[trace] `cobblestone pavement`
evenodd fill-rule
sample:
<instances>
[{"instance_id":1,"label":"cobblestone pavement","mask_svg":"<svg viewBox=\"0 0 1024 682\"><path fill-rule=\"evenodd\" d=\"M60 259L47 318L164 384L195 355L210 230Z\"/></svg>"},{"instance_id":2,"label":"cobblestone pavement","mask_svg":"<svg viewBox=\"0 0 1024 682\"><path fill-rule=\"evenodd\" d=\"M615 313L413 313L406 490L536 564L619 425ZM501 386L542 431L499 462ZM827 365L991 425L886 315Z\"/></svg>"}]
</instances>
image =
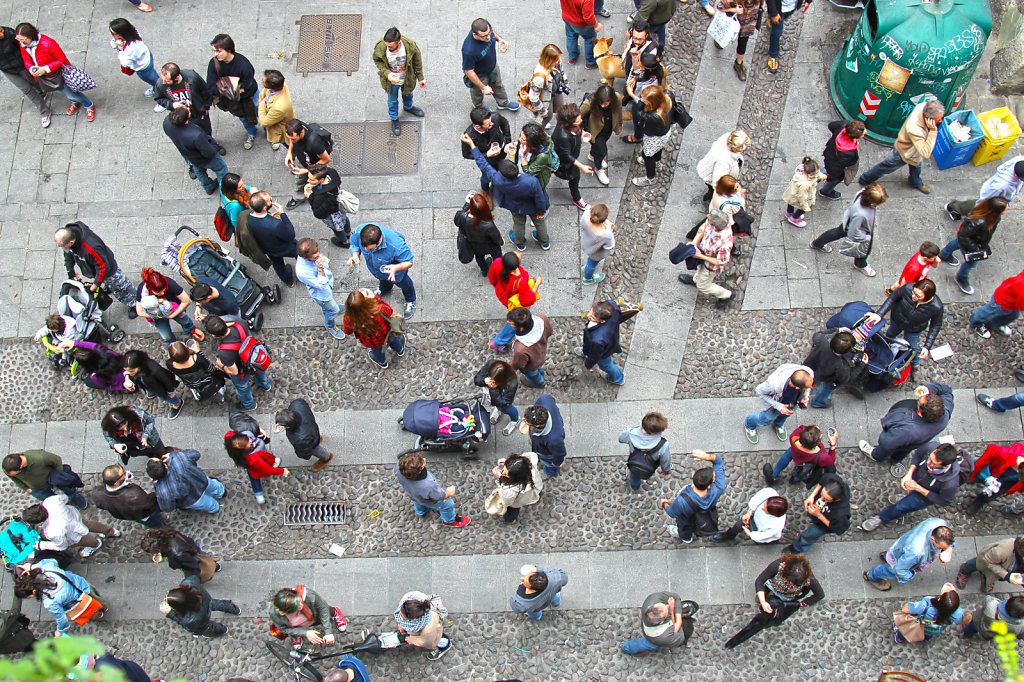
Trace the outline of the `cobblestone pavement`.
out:
<instances>
[{"instance_id":1,"label":"cobblestone pavement","mask_svg":"<svg viewBox=\"0 0 1024 682\"><path fill-rule=\"evenodd\" d=\"M444 626L455 648L439 662L430 662L420 650L404 649L361 657L373 680L449 680L456 681L508 679L600 682L613 680L694 679L722 681L799 682L834 679L872 680L883 670L913 670L932 680L993 680L1001 678L999 662L992 644L962 638L955 627L928 644L895 644L892 634L892 613L903 606L896 600L873 600L868 603L826 601L795 615L777 629L765 631L733 652L723 652L722 644L749 621L753 606L717 606L701 609L695 619L695 632L686 647L634 659L619 651L618 643L638 636L639 608L594 612L549 609L539 623L513 614L449 614ZM215 640L195 639L169 621L136 621L91 625L84 629L109 645L117 656L139 662L150 674L168 678L180 675L203 682L238 676L261 682L291 679L281 664L264 650L267 622L258 625L252 618L220 618L228 627L228 635ZM378 632L393 630L393 618L350 618L344 641L355 641L362 627ZM727 671L707 660L728 657ZM964 604L972 612L978 599L976 595ZM322 661L317 668L326 672L330 662ZM682 594L686 597L700 602L700 594ZM215 580L209 588L217 596Z\"/></svg>"}]
</instances>

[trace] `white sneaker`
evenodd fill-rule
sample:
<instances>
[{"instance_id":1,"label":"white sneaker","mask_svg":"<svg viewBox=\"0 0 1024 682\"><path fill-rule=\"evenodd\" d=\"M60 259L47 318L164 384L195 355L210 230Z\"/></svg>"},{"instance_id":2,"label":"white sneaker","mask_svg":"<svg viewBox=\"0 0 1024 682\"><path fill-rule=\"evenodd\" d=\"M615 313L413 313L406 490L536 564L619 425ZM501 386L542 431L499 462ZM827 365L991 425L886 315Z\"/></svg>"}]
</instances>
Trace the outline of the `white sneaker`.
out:
<instances>
[{"instance_id":1,"label":"white sneaker","mask_svg":"<svg viewBox=\"0 0 1024 682\"><path fill-rule=\"evenodd\" d=\"M154 105L153 111L156 113L162 113L167 111L167 108L165 107L161 104L158 103Z\"/></svg>"},{"instance_id":2,"label":"white sneaker","mask_svg":"<svg viewBox=\"0 0 1024 682\"><path fill-rule=\"evenodd\" d=\"M155 95L155 91L153 87L149 87L143 94L147 97L154 97Z\"/></svg>"},{"instance_id":3,"label":"white sneaker","mask_svg":"<svg viewBox=\"0 0 1024 682\"><path fill-rule=\"evenodd\" d=\"M519 420L510 421L510 422L502 431L503 435L507 436L511 436L518 428L519 424Z\"/></svg>"},{"instance_id":4,"label":"white sneaker","mask_svg":"<svg viewBox=\"0 0 1024 682\"><path fill-rule=\"evenodd\" d=\"M496 407L492 407L490 411L490 423L495 426L500 420L503 413L499 411Z\"/></svg>"},{"instance_id":5,"label":"white sneaker","mask_svg":"<svg viewBox=\"0 0 1024 682\"><path fill-rule=\"evenodd\" d=\"M51 121L51 115L48 113L41 115L41 126L44 128L49 128Z\"/></svg>"},{"instance_id":6,"label":"white sneaker","mask_svg":"<svg viewBox=\"0 0 1024 682\"><path fill-rule=\"evenodd\" d=\"M609 185L610 181L606 171L603 167L595 170L595 175L597 179L601 184L605 185Z\"/></svg>"},{"instance_id":7,"label":"white sneaker","mask_svg":"<svg viewBox=\"0 0 1024 682\"><path fill-rule=\"evenodd\" d=\"M84 547L80 550L79 555L82 558L87 558L89 557L102 547L103 543L102 539L98 538L98 542L97 546L93 547Z\"/></svg>"},{"instance_id":8,"label":"white sneaker","mask_svg":"<svg viewBox=\"0 0 1024 682\"><path fill-rule=\"evenodd\" d=\"M877 516L866 519L859 527L866 532L871 532L878 529L884 522Z\"/></svg>"},{"instance_id":9,"label":"white sneaker","mask_svg":"<svg viewBox=\"0 0 1024 682\"><path fill-rule=\"evenodd\" d=\"M857 443L859 448L864 454L873 459L872 455L874 451L875 447L871 445L865 440L861 440Z\"/></svg>"},{"instance_id":10,"label":"white sneaker","mask_svg":"<svg viewBox=\"0 0 1024 682\"><path fill-rule=\"evenodd\" d=\"M255 493L255 498L258 504L265 504L266 501L263 493Z\"/></svg>"},{"instance_id":11,"label":"white sneaker","mask_svg":"<svg viewBox=\"0 0 1024 682\"><path fill-rule=\"evenodd\" d=\"M645 176L640 176L632 178L632 182L635 186L642 187L648 186L654 183L654 179L650 179Z\"/></svg>"},{"instance_id":12,"label":"white sneaker","mask_svg":"<svg viewBox=\"0 0 1024 682\"><path fill-rule=\"evenodd\" d=\"M1012 328L1006 325L1002 325L995 328L997 332L1004 336L1010 336L1012 333Z\"/></svg>"}]
</instances>

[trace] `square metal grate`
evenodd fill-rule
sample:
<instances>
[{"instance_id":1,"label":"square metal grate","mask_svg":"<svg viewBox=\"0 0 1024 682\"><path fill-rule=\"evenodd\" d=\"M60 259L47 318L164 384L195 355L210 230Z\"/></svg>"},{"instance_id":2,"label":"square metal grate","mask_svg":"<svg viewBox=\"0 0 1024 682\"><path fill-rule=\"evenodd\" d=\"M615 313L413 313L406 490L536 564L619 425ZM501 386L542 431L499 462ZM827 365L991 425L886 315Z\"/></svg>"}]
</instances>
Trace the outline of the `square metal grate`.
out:
<instances>
[{"instance_id":1,"label":"square metal grate","mask_svg":"<svg viewBox=\"0 0 1024 682\"><path fill-rule=\"evenodd\" d=\"M296 55L296 67L298 72L305 74L317 72L345 72L350 76L359 68L359 55L361 39L362 14L332 14L330 15L302 15L299 21L299 43Z\"/></svg>"},{"instance_id":2,"label":"square metal grate","mask_svg":"<svg viewBox=\"0 0 1024 682\"><path fill-rule=\"evenodd\" d=\"M402 134L396 138L392 133L390 122L366 122L360 123L320 124L331 132L334 144L331 165L343 176L373 176L406 175L419 173L420 165L422 127L420 121L401 121Z\"/></svg>"},{"instance_id":3,"label":"square metal grate","mask_svg":"<svg viewBox=\"0 0 1024 682\"><path fill-rule=\"evenodd\" d=\"M288 526L311 525L319 524L330 525L340 525L348 522L351 516L348 506L341 501L316 501L290 504L286 506L284 514L284 524Z\"/></svg>"}]
</instances>

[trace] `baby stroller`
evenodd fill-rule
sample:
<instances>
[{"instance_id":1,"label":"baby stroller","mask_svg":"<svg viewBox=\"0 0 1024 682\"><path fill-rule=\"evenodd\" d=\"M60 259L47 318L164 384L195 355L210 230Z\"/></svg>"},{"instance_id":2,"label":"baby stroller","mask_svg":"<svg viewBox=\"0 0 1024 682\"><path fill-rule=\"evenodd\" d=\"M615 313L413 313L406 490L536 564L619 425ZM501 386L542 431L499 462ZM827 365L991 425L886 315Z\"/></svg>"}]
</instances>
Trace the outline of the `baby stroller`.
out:
<instances>
[{"instance_id":1,"label":"baby stroller","mask_svg":"<svg viewBox=\"0 0 1024 682\"><path fill-rule=\"evenodd\" d=\"M918 353L903 339L892 340L880 333L886 325L885 319L871 324L866 319L866 315L874 311L867 303L858 301L845 304L841 310L827 321L826 327L830 329L847 329L853 333L857 341L853 349L859 357L866 352L868 359L866 366L858 361L859 368L855 372L855 377L862 379L864 374L868 375L865 387L872 392L877 392L888 386L901 385L909 376L912 361Z\"/></svg>"},{"instance_id":2,"label":"baby stroller","mask_svg":"<svg viewBox=\"0 0 1024 682\"><path fill-rule=\"evenodd\" d=\"M462 452L464 457L475 459L479 445L488 439L491 428L488 411L483 407L483 395L444 401L432 400L416 400L407 407L398 422L403 429L417 435L415 449L437 452Z\"/></svg>"},{"instance_id":3,"label":"baby stroller","mask_svg":"<svg viewBox=\"0 0 1024 682\"><path fill-rule=\"evenodd\" d=\"M181 274L190 285L194 285L198 277L205 277L226 286L234 295L237 300L243 317L253 332L258 332L264 324L264 315L261 309L264 305L281 302L280 286L275 284L273 288L260 286L248 276L245 266L230 256L215 242L202 237L189 226L181 226L165 241L161 261L177 273ZM180 234L188 231L193 237L182 242Z\"/></svg>"},{"instance_id":4,"label":"baby stroller","mask_svg":"<svg viewBox=\"0 0 1024 682\"><path fill-rule=\"evenodd\" d=\"M57 313L74 320L76 329L75 340L102 342L104 336L110 343L117 343L125 339L125 332L116 325L104 323L97 293L91 292L83 282L72 279L62 281L57 302ZM76 375L76 368L70 353L59 348L52 332L42 336L40 340L47 358L56 370L71 368L72 375Z\"/></svg>"}]
</instances>

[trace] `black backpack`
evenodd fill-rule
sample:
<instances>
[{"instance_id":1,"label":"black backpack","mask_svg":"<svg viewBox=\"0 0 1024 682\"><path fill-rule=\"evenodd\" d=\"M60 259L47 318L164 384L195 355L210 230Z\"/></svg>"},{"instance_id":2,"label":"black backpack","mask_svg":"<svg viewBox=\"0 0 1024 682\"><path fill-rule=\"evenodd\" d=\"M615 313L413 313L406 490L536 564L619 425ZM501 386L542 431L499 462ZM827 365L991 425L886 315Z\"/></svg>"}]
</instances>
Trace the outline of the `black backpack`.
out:
<instances>
[{"instance_id":1,"label":"black backpack","mask_svg":"<svg viewBox=\"0 0 1024 682\"><path fill-rule=\"evenodd\" d=\"M630 446L630 453L628 457L626 465L628 470L638 478L645 480L649 479L655 472L657 468L655 462L651 459L651 455L658 451L666 442L665 438L660 438L657 444L653 447L649 449L641 449Z\"/></svg>"},{"instance_id":2,"label":"black backpack","mask_svg":"<svg viewBox=\"0 0 1024 682\"><path fill-rule=\"evenodd\" d=\"M713 535L718 532L719 518L717 507L714 506L707 510L699 508L689 496L681 495L693 512L693 526L695 535L703 537L707 537Z\"/></svg>"},{"instance_id":3,"label":"black backpack","mask_svg":"<svg viewBox=\"0 0 1024 682\"><path fill-rule=\"evenodd\" d=\"M320 139L323 143L328 154L331 154L333 150L333 141L331 133L320 125L319 124L311 122L304 124L311 135Z\"/></svg>"},{"instance_id":4,"label":"black backpack","mask_svg":"<svg viewBox=\"0 0 1024 682\"><path fill-rule=\"evenodd\" d=\"M975 462L974 458L964 449L959 449L957 460L959 463L960 467L958 479L961 486L967 483L974 470Z\"/></svg>"}]
</instances>

